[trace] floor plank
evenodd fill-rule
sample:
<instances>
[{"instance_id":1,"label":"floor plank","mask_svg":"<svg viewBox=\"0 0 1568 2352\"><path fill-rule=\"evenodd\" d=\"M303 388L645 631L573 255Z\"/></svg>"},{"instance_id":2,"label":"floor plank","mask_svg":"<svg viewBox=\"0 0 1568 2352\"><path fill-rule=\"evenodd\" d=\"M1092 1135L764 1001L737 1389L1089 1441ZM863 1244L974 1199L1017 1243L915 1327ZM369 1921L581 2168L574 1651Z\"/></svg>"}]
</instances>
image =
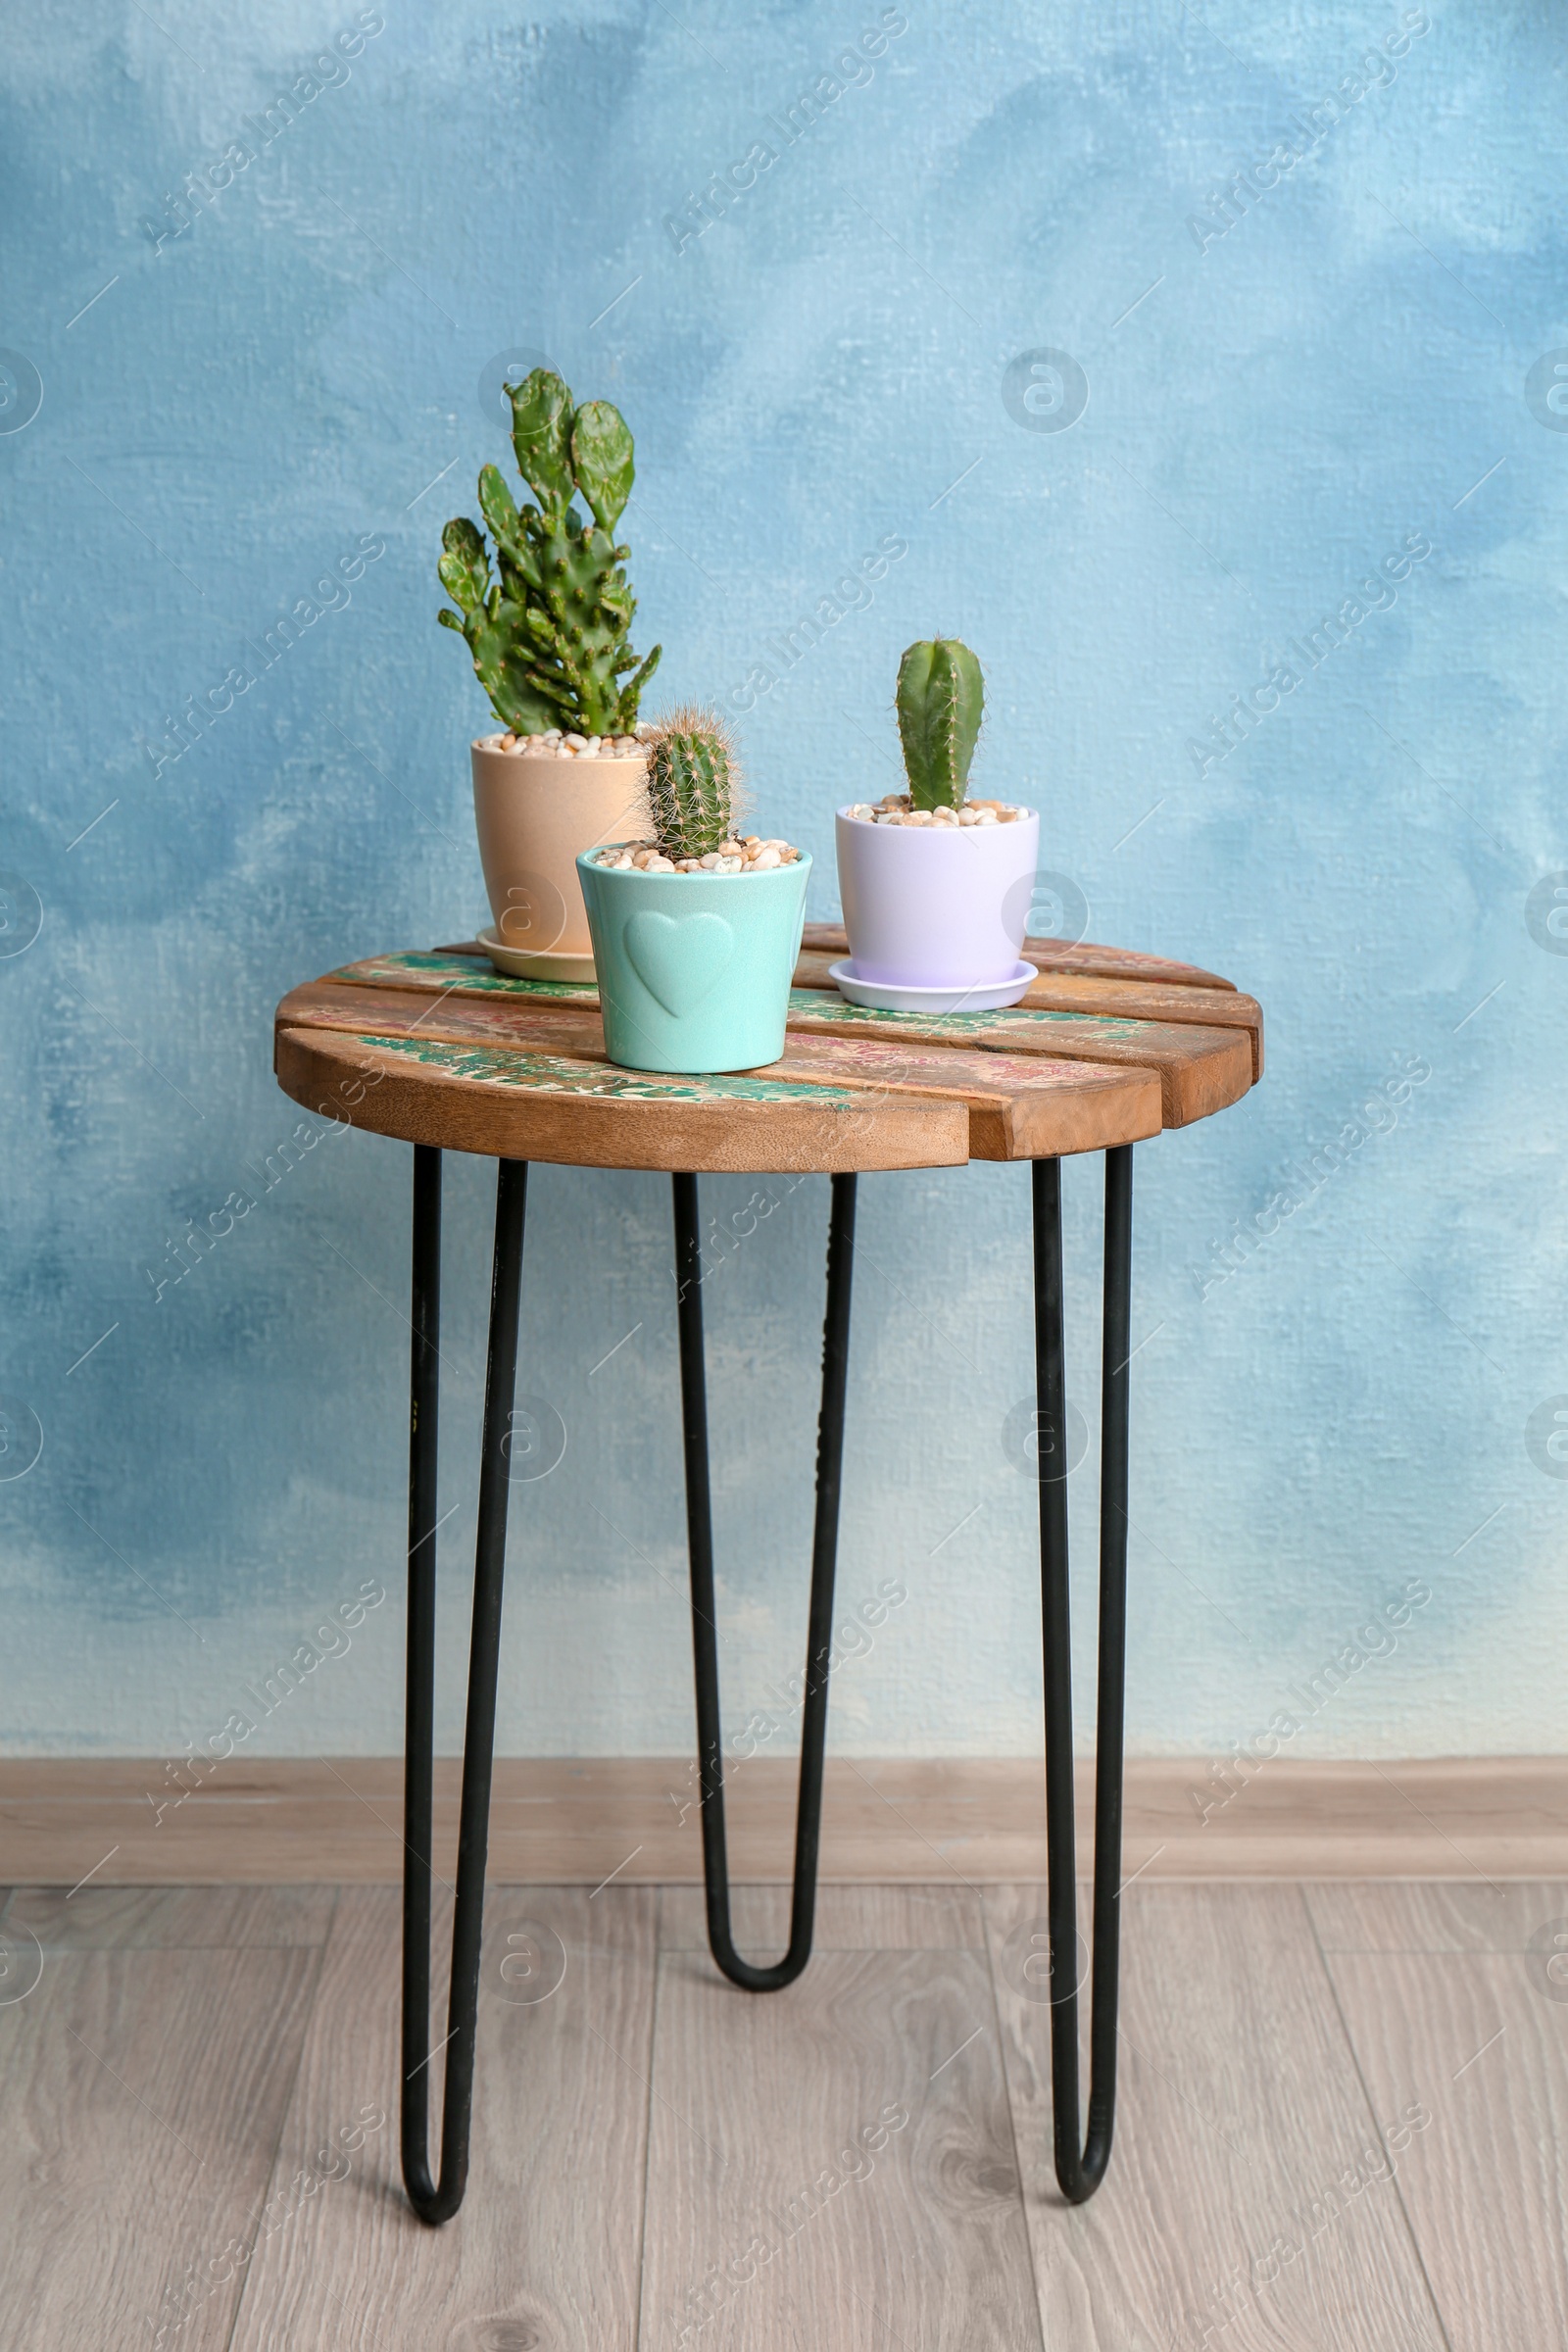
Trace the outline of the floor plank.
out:
<instances>
[{"instance_id":1,"label":"floor plank","mask_svg":"<svg viewBox=\"0 0 1568 2352\"><path fill-rule=\"evenodd\" d=\"M250 1948L277 1945L318 1947L326 1938L335 1900L335 1888L322 1886L196 1886L176 1887L88 1886L72 1893L54 1886L15 1888L1 1923L6 1933L27 1932L49 1950L110 1949Z\"/></svg>"},{"instance_id":2,"label":"floor plank","mask_svg":"<svg viewBox=\"0 0 1568 2352\"><path fill-rule=\"evenodd\" d=\"M286 2223L261 2244L247 2278L232 2352L388 2352L405 2344L491 2352L634 2352L652 2032L656 1897L651 1890L495 1887L487 1900L470 2188L460 2219L436 2232L416 2222L401 2190L397 2126L400 1898L393 1889L344 1890L325 1956L321 1984L278 2155L274 2195L303 2173L345 2172L304 2204L285 2203ZM364 2130L363 2146L326 2165L318 2153ZM525 1997L555 1976L557 1959L565 1972L544 1999ZM437 1952L450 1930L438 1920Z\"/></svg>"},{"instance_id":3,"label":"floor plank","mask_svg":"<svg viewBox=\"0 0 1568 2352\"><path fill-rule=\"evenodd\" d=\"M1308 1907L1324 1952L1389 1951L1445 1952L1524 1951L1544 1923L1568 1916L1568 1881L1412 1883L1392 1888L1388 1884L1318 1884L1305 1888Z\"/></svg>"},{"instance_id":4,"label":"floor plank","mask_svg":"<svg viewBox=\"0 0 1568 2352\"><path fill-rule=\"evenodd\" d=\"M1048 2352L1439 2352L1444 2341L1376 2132L1334 2000L1298 1890L1285 1887L1150 1886L1141 1882L1124 1895L1121 2074L1116 2147L1107 2180L1090 2204L1069 2209L1055 2191L1051 2158L1050 2010L1024 1973L1029 1935L1047 1908L1041 1886L987 1890L988 1929Z\"/></svg>"},{"instance_id":5,"label":"floor plank","mask_svg":"<svg viewBox=\"0 0 1568 2352\"><path fill-rule=\"evenodd\" d=\"M696 1954L662 1957L640 2344L645 2352L684 2352L702 2342L732 2352L775 2352L795 2346L827 2352L1024 2352L1040 2338L986 1960L972 1949L819 1952L802 1981L765 2000L735 1990Z\"/></svg>"},{"instance_id":6,"label":"floor plank","mask_svg":"<svg viewBox=\"0 0 1568 2352\"><path fill-rule=\"evenodd\" d=\"M1551 1950L1568 1951L1568 1906L1537 1926L1538 1949L1424 1949L1418 1945L1432 1915L1423 1890L1391 1886L1376 1891L1380 1949L1330 1954L1328 1965L1377 2112L1413 2117L1397 2161L1397 2184L1455 2352L1504 2352L1568 2343L1568 2269L1562 2217L1568 2209L1568 1978L1545 1973Z\"/></svg>"},{"instance_id":7,"label":"floor plank","mask_svg":"<svg viewBox=\"0 0 1568 2352\"><path fill-rule=\"evenodd\" d=\"M819 1886L814 1918L813 1954L829 1950L985 1949L985 1931L978 1892L959 1887ZM777 1958L788 1943L791 1900L789 1887L768 1885L731 1886L731 1923L739 1950L760 1962ZM662 1890L659 1933L660 1950L707 1953L709 1945L703 1888L668 1886Z\"/></svg>"},{"instance_id":8,"label":"floor plank","mask_svg":"<svg viewBox=\"0 0 1568 2352\"><path fill-rule=\"evenodd\" d=\"M34 1991L0 2008L0 2208L6 2215L7 2259L0 2271L0 2339L10 2352L60 2352L60 2347L179 2346L179 2352L217 2352L227 2344L249 2234L262 2203L307 2019L319 1954L304 1946L256 1949L48 1951ZM7 1939L8 1962L30 1947L20 1931Z\"/></svg>"},{"instance_id":9,"label":"floor plank","mask_svg":"<svg viewBox=\"0 0 1568 2352\"><path fill-rule=\"evenodd\" d=\"M1119 2139L1106 2183L1088 2206L1067 2209L1052 2180L1048 2011L1027 1972L1045 1890L919 1884L823 1886L814 1958L796 1986L762 2000L728 1987L710 1962L698 1888L491 1886L472 2171L463 2213L439 2232L416 2223L402 2193L396 2138L399 1895L388 1887L21 1887L0 1927L0 2192L7 2228L0 2320L4 2352L1537 2352L1568 2342L1568 1881L1283 1886L1153 1885L1151 1871L1126 1890ZM770 1958L786 1939L788 1889L755 1883L734 1890L742 1948Z\"/></svg>"}]
</instances>

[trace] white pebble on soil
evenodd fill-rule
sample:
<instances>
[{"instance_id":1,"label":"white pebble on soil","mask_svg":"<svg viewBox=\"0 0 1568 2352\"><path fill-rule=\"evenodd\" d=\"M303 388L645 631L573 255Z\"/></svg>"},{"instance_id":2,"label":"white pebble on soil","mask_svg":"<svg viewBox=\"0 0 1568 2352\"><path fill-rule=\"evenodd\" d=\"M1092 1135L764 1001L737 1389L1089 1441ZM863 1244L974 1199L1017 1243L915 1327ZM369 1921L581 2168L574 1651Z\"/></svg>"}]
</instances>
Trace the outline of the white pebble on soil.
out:
<instances>
[{"instance_id":1,"label":"white pebble on soil","mask_svg":"<svg viewBox=\"0 0 1568 2352\"><path fill-rule=\"evenodd\" d=\"M669 872L722 874L771 870L798 861L801 852L781 839L764 840L754 835L741 840L730 840L701 858L671 860L651 842L632 842L606 846L596 853L596 862L608 869L665 873Z\"/></svg>"},{"instance_id":2,"label":"white pebble on soil","mask_svg":"<svg viewBox=\"0 0 1568 2352\"><path fill-rule=\"evenodd\" d=\"M986 826L1015 822L1023 813L1017 807L995 802L964 803L956 810L946 807L931 810L910 808L906 795L889 795L879 805L856 804L844 812L851 817L879 824L940 829Z\"/></svg>"},{"instance_id":3,"label":"white pebble on soil","mask_svg":"<svg viewBox=\"0 0 1568 2352\"><path fill-rule=\"evenodd\" d=\"M510 733L480 739L486 747L516 756L551 757L565 759L617 758L646 758L647 745L635 734L587 738L552 729L538 734L520 736Z\"/></svg>"}]
</instances>

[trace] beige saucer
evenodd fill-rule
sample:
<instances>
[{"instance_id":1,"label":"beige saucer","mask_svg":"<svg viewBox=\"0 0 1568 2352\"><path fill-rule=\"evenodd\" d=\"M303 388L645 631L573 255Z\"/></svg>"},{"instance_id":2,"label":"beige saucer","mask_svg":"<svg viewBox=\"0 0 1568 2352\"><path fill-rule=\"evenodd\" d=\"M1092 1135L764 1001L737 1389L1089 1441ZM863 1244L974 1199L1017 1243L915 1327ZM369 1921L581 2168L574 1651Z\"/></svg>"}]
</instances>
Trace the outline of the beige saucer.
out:
<instances>
[{"instance_id":1,"label":"beige saucer","mask_svg":"<svg viewBox=\"0 0 1568 2352\"><path fill-rule=\"evenodd\" d=\"M550 980L593 986L597 977L593 956L589 955L525 952L512 949L503 942L494 926L487 926L477 932L477 940L494 966L509 976Z\"/></svg>"}]
</instances>

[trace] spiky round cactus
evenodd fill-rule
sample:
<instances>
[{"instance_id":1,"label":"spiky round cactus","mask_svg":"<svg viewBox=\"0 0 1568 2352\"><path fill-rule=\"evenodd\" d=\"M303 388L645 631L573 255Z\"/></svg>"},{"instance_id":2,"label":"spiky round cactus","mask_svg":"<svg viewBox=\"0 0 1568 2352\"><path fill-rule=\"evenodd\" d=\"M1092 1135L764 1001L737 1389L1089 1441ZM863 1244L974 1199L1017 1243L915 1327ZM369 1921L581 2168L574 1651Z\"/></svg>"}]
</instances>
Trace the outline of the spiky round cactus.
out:
<instances>
[{"instance_id":1,"label":"spiky round cactus","mask_svg":"<svg viewBox=\"0 0 1568 2352\"><path fill-rule=\"evenodd\" d=\"M901 661L897 688L897 710L912 809L961 807L983 711L983 678L978 659L961 641L938 639L911 644Z\"/></svg>"},{"instance_id":2,"label":"spiky round cactus","mask_svg":"<svg viewBox=\"0 0 1568 2352\"><path fill-rule=\"evenodd\" d=\"M697 858L718 850L731 836L739 779L734 747L720 718L710 710L682 707L661 723L649 740L647 788L660 852L673 860Z\"/></svg>"}]
</instances>

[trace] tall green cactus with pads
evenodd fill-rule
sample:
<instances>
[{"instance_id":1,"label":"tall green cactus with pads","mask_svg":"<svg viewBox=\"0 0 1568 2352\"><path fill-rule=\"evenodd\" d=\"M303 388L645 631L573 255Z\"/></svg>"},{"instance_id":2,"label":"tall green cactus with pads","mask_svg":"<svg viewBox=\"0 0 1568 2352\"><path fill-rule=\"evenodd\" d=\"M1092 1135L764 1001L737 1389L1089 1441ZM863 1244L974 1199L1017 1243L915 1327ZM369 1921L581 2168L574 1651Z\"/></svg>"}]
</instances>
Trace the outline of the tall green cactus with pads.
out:
<instances>
[{"instance_id":1,"label":"tall green cactus with pads","mask_svg":"<svg viewBox=\"0 0 1568 2352\"><path fill-rule=\"evenodd\" d=\"M898 718L912 809L961 807L983 712L983 678L978 659L961 641L939 639L911 644L901 661L896 695Z\"/></svg>"},{"instance_id":2,"label":"tall green cactus with pads","mask_svg":"<svg viewBox=\"0 0 1568 2352\"><path fill-rule=\"evenodd\" d=\"M499 468L487 464L478 476L478 500L494 550L496 579L483 532L468 518L455 518L445 526L439 575L458 610L441 609L438 620L466 636L477 675L503 724L523 737L555 727L595 737L630 733L637 723L639 697L661 659L661 646L640 662L627 642L636 605L622 567L630 552L613 537L635 477L633 438L615 407L600 400L576 406L561 376L540 368L509 391L514 415L513 443L520 474L539 504L516 505ZM580 494L592 519L583 521L572 501Z\"/></svg>"}]
</instances>

